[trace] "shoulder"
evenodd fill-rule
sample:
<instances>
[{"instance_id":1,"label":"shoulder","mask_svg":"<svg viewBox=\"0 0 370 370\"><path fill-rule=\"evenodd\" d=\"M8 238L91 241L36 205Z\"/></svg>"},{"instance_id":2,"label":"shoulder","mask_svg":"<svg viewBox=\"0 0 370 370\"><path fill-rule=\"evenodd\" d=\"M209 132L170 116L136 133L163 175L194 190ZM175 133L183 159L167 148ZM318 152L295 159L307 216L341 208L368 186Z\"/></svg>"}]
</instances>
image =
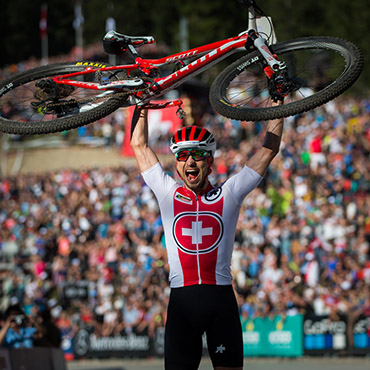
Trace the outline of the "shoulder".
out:
<instances>
[{"instance_id":1,"label":"shoulder","mask_svg":"<svg viewBox=\"0 0 370 370\"><path fill-rule=\"evenodd\" d=\"M254 189L257 187L263 178L262 176L253 169L245 165L238 173L232 176L228 179L225 182L222 186L228 190L237 202L237 203L241 203L244 198Z\"/></svg>"},{"instance_id":2,"label":"shoulder","mask_svg":"<svg viewBox=\"0 0 370 370\"><path fill-rule=\"evenodd\" d=\"M169 195L171 189L174 189L180 186L163 168L159 162L147 170L141 173L146 184L154 193L156 196L158 201L161 202L165 197Z\"/></svg>"},{"instance_id":3,"label":"shoulder","mask_svg":"<svg viewBox=\"0 0 370 370\"><path fill-rule=\"evenodd\" d=\"M263 176L262 176L252 168L246 165L240 170L240 171L233 175L228 178L223 184L224 187L224 185L229 186L233 186L237 185L243 188L244 187L248 187L252 184L257 183L257 184L262 180Z\"/></svg>"}]
</instances>

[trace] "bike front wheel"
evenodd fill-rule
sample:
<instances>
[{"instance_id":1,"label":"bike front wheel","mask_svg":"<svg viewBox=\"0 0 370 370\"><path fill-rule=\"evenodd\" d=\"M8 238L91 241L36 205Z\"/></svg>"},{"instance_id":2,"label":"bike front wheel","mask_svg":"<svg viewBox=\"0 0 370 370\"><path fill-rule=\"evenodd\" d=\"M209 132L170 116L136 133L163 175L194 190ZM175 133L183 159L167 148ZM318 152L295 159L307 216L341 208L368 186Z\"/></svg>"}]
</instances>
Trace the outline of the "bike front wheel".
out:
<instances>
[{"instance_id":1,"label":"bike front wheel","mask_svg":"<svg viewBox=\"0 0 370 370\"><path fill-rule=\"evenodd\" d=\"M222 71L212 84L210 91L210 102L214 109L222 115L234 119L249 121L267 120L290 116L311 110L337 97L349 88L360 76L363 66L363 56L359 49L348 41L336 38L323 36L297 39L279 43L271 46L272 51L280 61L285 61L289 77L297 87L294 92L288 94L284 99L284 105L271 106L272 100L269 89L269 82L264 72L265 65L262 57L257 50L239 59Z\"/></svg>"},{"instance_id":2,"label":"bike front wheel","mask_svg":"<svg viewBox=\"0 0 370 370\"><path fill-rule=\"evenodd\" d=\"M0 132L21 135L48 134L76 128L103 118L116 110L126 101L127 96L109 91L95 90L54 83L53 76L77 73L75 77L70 75L67 79L86 82L95 82L99 79L114 80L120 78L112 73L105 71L103 75L88 70L106 66L95 62L71 62L43 66L19 73L5 80L0 83Z\"/></svg>"}]
</instances>

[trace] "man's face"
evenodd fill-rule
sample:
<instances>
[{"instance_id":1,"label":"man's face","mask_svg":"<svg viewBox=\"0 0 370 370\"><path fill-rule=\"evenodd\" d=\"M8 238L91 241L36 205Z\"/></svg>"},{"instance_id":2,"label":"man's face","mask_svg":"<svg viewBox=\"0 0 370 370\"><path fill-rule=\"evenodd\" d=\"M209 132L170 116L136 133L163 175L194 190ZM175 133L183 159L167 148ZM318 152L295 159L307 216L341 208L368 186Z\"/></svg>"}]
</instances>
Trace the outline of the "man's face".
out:
<instances>
[{"instance_id":1,"label":"man's face","mask_svg":"<svg viewBox=\"0 0 370 370\"><path fill-rule=\"evenodd\" d=\"M209 173L209 169L213 162L213 157L207 152L201 150L195 149L189 149L177 153L176 158L176 167L179 174L183 180L187 188L197 193L203 190L208 186L208 182L207 177Z\"/></svg>"}]
</instances>

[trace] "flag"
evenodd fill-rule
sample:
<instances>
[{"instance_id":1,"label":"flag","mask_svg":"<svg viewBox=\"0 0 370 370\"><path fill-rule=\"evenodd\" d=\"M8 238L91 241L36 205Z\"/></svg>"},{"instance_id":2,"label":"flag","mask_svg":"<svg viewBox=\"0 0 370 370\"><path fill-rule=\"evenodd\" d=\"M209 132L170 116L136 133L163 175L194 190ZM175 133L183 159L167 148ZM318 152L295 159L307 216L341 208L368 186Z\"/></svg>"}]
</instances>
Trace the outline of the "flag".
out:
<instances>
[{"instance_id":1,"label":"flag","mask_svg":"<svg viewBox=\"0 0 370 370\"><path fill-rule=\"evenodd\" d=\"M40 30L40 37L41 39L45 39L47 36L47 4L45 3L41 5L41 10L39 26Z\"/></svg>"},{"instance_id":2,"label":"flag","mask_svg":"<svg viewBox=\"0 0 370 370\"><path fill-rule=\"evenodd\" d=\"M149 134L150 138L161 136L172 135L181 127L181 120L176 113L177 107L173 107L169 108L148 110ZM126 108L125 127L125 134L121 151L121 155L126 156L133 156L134 154L130 146L130 141L131 123L134 110L134 106ZM157 154L167 154L170 146L166 143L165 147L150 140L149 141L150 146L155 150ZM159 100L154 103L164 103L166 100Z\"/></svg>"}]
</instances>

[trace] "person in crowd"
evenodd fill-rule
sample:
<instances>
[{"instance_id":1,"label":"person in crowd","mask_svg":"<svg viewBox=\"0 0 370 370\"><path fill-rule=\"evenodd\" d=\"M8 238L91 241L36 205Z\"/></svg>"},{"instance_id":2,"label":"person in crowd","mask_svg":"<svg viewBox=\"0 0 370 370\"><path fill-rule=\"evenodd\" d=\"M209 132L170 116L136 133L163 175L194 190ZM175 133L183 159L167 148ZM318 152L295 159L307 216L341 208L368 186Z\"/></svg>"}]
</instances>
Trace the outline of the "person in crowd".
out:
<instances>
[{"instance_id":1,"label":"person in crowd","mask_svg":"<svg viewBox=\"0 0 370 370\"><path fill-rule=\"evenodd\" d=\"M202 354L202 334L207 333L208 351L215 369L243 369L243 346L242 333L238 307L233 289L230 268L238 217L243 200L261 181L274 157L278 154L283 130L283 119L273 120L268 123L264 142L248 161L241 171L228 179L220 186L214 187L210 182L208 177L212 170L216 148L216 142L213 135L207 129L197 126L186 126L178 130L170 140L170 148L176 159L176 170L183 182L183 187L164 171L157 156L148 144L148 128L147 111L139 109L134 113L131 143L139 168L146 183L154 193L159 204L163 223L170 267L170 283L171 289L165 335L165 369L198 369Z\"/></svg>"},{"instance_id":2,"label":"person in crowd","mask_svg":"<svg viewBox=\"0 0 370 370\"><path fill-rule=\"evenodd\" d=\"M52 317L49 309L44 309L37 318L39 328L38 332L35 337L34 342L34 347L40 347L59 348L61 347L62 337L60 328L56 325Z\"/></svg>"},{"instance_id":3,"label":"person in crowd","mask_svg":"<svg viewBox=\"0 0 370 370\"><path fill-rule=\"evenodd\" d=\"M3 326L0 331L0 343L1 347L10 348L34 348L34 340L37 333L37 325L31 317L27 316L21 308L20 305L17 304L9 307L6 313L6 317L5 322Z\"/></svg>"}]
</instances>

